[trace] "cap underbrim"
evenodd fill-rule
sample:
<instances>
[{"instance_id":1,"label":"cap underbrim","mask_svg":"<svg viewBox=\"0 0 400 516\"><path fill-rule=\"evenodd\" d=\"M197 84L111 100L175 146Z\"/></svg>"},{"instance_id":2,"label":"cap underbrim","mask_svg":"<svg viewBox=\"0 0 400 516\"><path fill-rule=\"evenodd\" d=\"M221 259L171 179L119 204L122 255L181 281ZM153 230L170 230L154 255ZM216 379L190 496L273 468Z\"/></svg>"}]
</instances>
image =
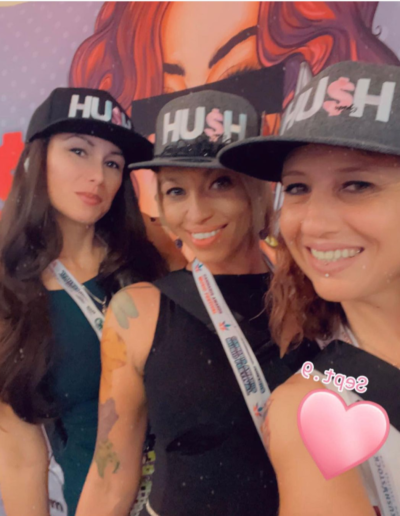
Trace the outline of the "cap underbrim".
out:
<instances>
[{"instance_id":1,"label":"cap underbrim","mask_svg":"<svg viewBox=\"0 0 400 516\"><path fill-rule=\"evenodd\" d=\"M261 136L230 144L219 152L218 158L222 165L226 168L232 169L245 174L260 179L275 182L280 182L284 163L289 153L295 149L308 144L320 144L332 146L336 146L389 154L400 155L400 148L397 149L374 142L354 140L347 138L316 137L314 136L298 138L292 138L277 136Z\"/></svg>"},{"instance_id":2,"label":"cap underbrim","mask_svg":"<svg viewBox=\"0 0 400 516\"><path fill-rule=\"evenodd\" d=\"M30 141L40 137L45 137L62 132L66 132L90 135L104 139L113 143L120 148L123 153L127 165L137 161L150 160L153 155L153 144L144 137L135 132L118 125L90 119L66 119L54 123L50 125L43 131L36 134Z\"/></svg>"},{"instance_id":3,"label":"cap underbrim","mask_svg":"<svg viewBox=\"0 0 400 516\"><path fill-rule=\"evenodd\" d=\"M133 163L128 166L129 170L144 169L151 169L158 173L159 167L170 167L193 168L225 168L217 158L207 158L195 157L191 158L185 157L180 158L168 157L161 157L152 159L154 160Z\"/></svg>"}]
</instances>

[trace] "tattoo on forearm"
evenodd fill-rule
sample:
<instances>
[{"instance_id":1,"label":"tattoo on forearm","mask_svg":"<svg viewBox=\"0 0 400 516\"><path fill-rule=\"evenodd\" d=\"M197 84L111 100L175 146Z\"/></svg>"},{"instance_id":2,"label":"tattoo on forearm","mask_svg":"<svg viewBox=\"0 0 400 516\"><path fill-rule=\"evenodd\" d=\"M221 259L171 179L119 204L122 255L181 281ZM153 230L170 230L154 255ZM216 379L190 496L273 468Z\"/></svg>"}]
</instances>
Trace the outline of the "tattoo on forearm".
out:
<instances>
[{"instance_id":1,"label":"tattoo on forearm","mask_svg":"<svg viewBox=\"0 0 400 516\"><path fill-rule=\"evenodd\" d=\"M111 430L119 417L116 411L115 403L114 399L110 398L104 404L100 404L99 411L99 420L97 441L94 459L97 465L99 476L104 479L105 468L110 464L113 468L113 473L117 472L120 465L120 461L118 455L113 449L113 445L108 437Z\"/></svg>"},{"instance_id":2,"label":"tattoo on forearm","mask_svg":"<svg viewBox=\"0 0 400 516\"><path fill-rule=\"evenodd\" d=\"M110 306L120 326L125 329L129 329L129 318L137 318L139 314L135 304L130 295L126 292L120 290L113 298L110 304Z\"/></svg>"},{"instance_id":3,"label":"tattoo on forearm","mask_svg":"<svg viewBox=\"0 0 400 516\"><path fill-rule=\"evenodd\" d=\"M104 478L105 470L108 465L113 465L113 474L117 472L120 466L120 462L117 455L113 449L113 444L109 440L97 444L94 459L97 465L98 473L101 478Z\"/></svg>"},{"instance_id":4,"label":"tattoo on forearm","mask_svg":"<svg viewBox=\"0 0 400 516\"><path fill-rule=\"evenodd\" d=\"M119 334L111 327L105 326L103 330L101 346L102 374L100 392L100 403L103 403L110 398L112 386L112 377L114 370L123 366L127 363L127 351L125 342Z\"/></svg>"},{"instance_id":5,"label":"tattoo on forearm","mask_svg":"<svg viewBox=\"0 0 400 516\"><path fill-rule=\"evenodd\" d=\"M100 404L99 409L98 437L98 441L102 442L107 440L110 432L119 417L116 411L115 399L109 398L104 404Z\"/></svg>"}]
</instances>

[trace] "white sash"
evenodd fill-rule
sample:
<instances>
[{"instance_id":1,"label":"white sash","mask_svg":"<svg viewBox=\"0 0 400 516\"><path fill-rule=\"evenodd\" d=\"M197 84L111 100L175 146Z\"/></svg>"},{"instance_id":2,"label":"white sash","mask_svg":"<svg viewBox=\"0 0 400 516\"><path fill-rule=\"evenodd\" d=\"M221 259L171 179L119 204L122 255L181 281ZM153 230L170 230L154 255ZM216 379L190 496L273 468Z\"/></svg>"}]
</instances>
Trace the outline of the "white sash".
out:
<instances>
[{"instance_id":1,"label":"white sash","mask_svg":"<svg viewBox=\"0 0 400 516\"><path fill-rule=\"evenodd\" d=\"M254 423L261 439L262 413L265 404L271 393L259 363L251 347L226 303L224 298L213 276L206 266L195 259L192 266L192 273L201 298L205 306L216 331L220 339L226 354L237 380Z\"/></svg>"},{"instance_id":2,"label":"white sash","mask_svg":"<svg viewBox=\"0 0 400 516\"><path fill-rule=\"evenodd\" d=\"M58 259L51 263L49 267L57 279L60 284L65 290L74 300L81 309L83 313L101 341L102 332L105 316L98 308L84 288L64 266ZM153 451L143 454L142 477L138 497L135 501L131 514L132 515L138 514L147 502L152 485L151 476L154 471L154 464L155 456ZM55 463L58 467L62 473L61 468Z\"/></svg>"},{"instance_id":3,"label":"white sash","mask_svg":"<svg viewBox=\"0 0 400 516\"><path fill-rule=\"evenodd\" d=\"M49 266L49 268L55 276L59 283L64 289L74 300L80 308L100 340L101 340L102 329L104 321L104 316L95 304L84 288L64 266L59 260L54 260Z\"/></svg>"}]
</instances>

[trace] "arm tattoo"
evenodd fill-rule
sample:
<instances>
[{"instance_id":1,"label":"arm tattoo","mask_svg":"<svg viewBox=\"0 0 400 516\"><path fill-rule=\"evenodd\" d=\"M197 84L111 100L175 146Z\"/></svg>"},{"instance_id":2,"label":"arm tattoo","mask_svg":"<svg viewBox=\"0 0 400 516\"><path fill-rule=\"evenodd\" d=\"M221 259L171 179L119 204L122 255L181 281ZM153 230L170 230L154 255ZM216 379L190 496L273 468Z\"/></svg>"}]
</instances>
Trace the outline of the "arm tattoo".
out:
<instances>
[{"instance_id":1,"label":"arm tattoo","mask_svg":"<svg viewBox=\"0 0 400 516\"><path fill-rule=\"evenodd\" d=\"M104 479L105 468L110 464L113 468L113 473L117 472L120 465L120 461L117 454L113 449L113 445L108 437L109 433L119 417L116 411L115 402L111 397L104 404L100 404L99 411L99 419L98 434L95 454L94 459L97 465L99 476Z\"/></svg>"},{"instance_id":2,"label":"arm tattoo","mask_svg":"<svg viewBox=\"0 0 400 516\"><path fill-rule=\"evenodd\" d=\"M126 292L120 290L113 298L110 304L110 306L120 326L125 329L129 329L129 318L137 318L139 314L135 304L130 295Z\"/></svg>"},{"instance_id":3,"label":"arm tattoo","mask_svg":"<svg viewBox=\"0 0 400 516\"><path fill-rule=\"evenodd\" d=\"M105 326L103 330L101 345L102 377L100 391L100 402L103 403L111 396L112 382L112 377L114 370L123 366L127 363L127 351L125 342L117 332L111 327Z\"/></svg>"},{"instance_id":4,"label":"arm tattoo","mask_svg":"<svg viewBox=\"0 0 400 516\"><path fill-rule=\"evenodd\" d=\"M105 470L108 465L111 465L115 474L118 470L120 465L119 457L113 448L113 444L108 437L110 432L117 421L119 417L116 411L116 407L115 400L111 397L112 389L112 377L114 370L123 367L127 362L127 354L126 345L124 341L120 336L112 327L106 326L103 330L101 345L102 371L100 394L98 432L94 460L97 465L99 476L104 479Z\"/></svg>"}]
</instances>

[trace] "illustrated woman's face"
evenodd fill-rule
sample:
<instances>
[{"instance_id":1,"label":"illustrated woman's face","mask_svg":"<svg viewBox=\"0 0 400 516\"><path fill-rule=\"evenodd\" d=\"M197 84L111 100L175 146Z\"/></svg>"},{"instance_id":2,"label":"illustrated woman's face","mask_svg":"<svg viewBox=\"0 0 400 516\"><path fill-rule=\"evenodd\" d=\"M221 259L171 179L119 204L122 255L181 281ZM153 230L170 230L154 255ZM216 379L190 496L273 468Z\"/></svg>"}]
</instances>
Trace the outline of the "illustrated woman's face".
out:
<instances>
[{"instance_id":1,"label":"illustrated woman's face","mask_svg":"<svg viewBox=\"0 0 400 516\"><path fill-rule=\"evenodd\" d=\"M390 289L398 292L400 281L400 243L399 232L400 210L400 158L323 145L307 145L293 152L285 163L282 180L285 192L280 224L282 234L295 261L312 282L318 295L326 300L340 302L358 300L372 300L379 303L380 295Z\"/></svg>"},{"instance_id":2,"label":"illustrated woman's face","mask_svg":"<svg viewBox=\"0 0 400 516\"><path fill-rule=\"evenodd\" d=\"M48 191L51 203L59 215L80 223L90 225L95 223L107 213L118 190L121 186L125 161L121 151L117 146L110 142L94 136L63 133L52 137L49 143L47 158L47 171Z\"/></svg>"},{"instance_id":3,"label":"illustrated woman's face","mask_svg":"<svg viewBox=\"0 0 400 516\"><path fill-rule=\"evenodd\" d=\"M164 167L158 175L159 187L161 198L161 204L164 215L165 222L169 229L189 247L200 261L211 264L220 264L249 248L252 241L252 213L249 199L239 175L232 171L216 169L200 169Z\"/></svg>"},{"instance_id":4,"label":"illustrated woman's face","mask_svg":"<svg viewBox=\"0 0 400 516\"><path fill-rule=\"evenodd\" d=\"M173 92L224 79L248 70L259 69L260 66L257 55L256 28L258 20L259 2L173 2L167 10L163 20L161 36L162 40L164 76L164 86L165 92Z\"/></svg>"}]
</instances>

